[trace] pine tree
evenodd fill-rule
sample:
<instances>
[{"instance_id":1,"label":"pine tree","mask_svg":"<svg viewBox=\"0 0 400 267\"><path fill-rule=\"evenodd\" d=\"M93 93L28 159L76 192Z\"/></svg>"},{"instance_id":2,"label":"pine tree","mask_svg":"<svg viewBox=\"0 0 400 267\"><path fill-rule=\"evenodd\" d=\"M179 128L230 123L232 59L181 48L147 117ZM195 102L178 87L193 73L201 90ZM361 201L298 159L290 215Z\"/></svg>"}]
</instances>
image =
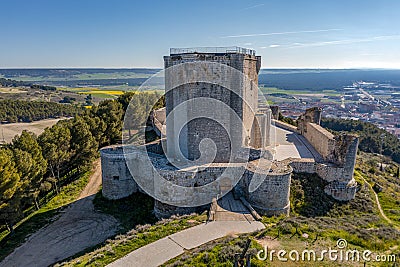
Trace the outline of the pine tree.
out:
<instances>
[{"instance_id":1,"label":"pine tree","mask_svg":"<svg viewBox=\"0 0 400 267\"><path fill-rule=\"evenodd\" d=\"M36 135L24 130L21 135L14 138L12 143L12 147L14 150L14 159L16 163L17 168L22 175L21 180L23 184L22 189L25 197L32 200L38 210L39 208L38 198L40 191L40 186L43 181L44 175L46 172L47 166L47 162L44 158L42 154L42 150L37 141Z\"/></svg>"},{"instance_id":2,"label":"pine tree","mask_svg":"<svg viewBox=\"0 0 400 267\"><path fill-rule=\"evenodd\" d=\"M78 116L73 119L70 131L71 131L71 148L72 152L71 163L73 168L77 168L78 171L87 170L91 165L91 164L98 154L98 144L90 131L89 125L85 122L83 118Z\"/></svg>"},{"instance_id":3,"label":"pine tree","mask_svg":"<svg viewBox=\"0 0 400 267\"><path fill-rule=\"evenodd\" d=\"M48 168L51 174L54 179L48 179L54 186L55 191L58 192L58 188L57 183L60 181L61 175L65 174L69 167L68 163L72 155L71 148L71 132L68 127L68 122L61 121L54 125L53 127L45 129L45 131L39 136L38 141L42 149L43 156L47 159L48 164Z\"/></svg>"},{"instance_id":4,"label":"pine tree","mask_svg":"<svg viewBox=\"0 0 400 267\"><path fill-rule=\"evenodd\" d=\"M21 194L18 194L21 183L21 179L20 175L17 170L13 161L13 155L11 150L2 148L0 150L0 223L7 226L9 230L13 233L14 231L14 225L22 215L20 207Z\"/></svg>"}]
</instances>

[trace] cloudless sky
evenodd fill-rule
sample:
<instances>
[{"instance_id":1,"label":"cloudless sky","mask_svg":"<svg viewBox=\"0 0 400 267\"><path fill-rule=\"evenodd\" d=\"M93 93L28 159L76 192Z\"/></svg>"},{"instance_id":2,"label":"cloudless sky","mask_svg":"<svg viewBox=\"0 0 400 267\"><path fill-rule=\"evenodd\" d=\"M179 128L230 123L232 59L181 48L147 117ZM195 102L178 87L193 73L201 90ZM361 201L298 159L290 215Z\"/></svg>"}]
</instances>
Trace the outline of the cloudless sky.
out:
<instances>
[{"instance_id":1,"label":"cloudless sky","mask_svg":"<svg viewBox=\"0 0 400 267\"><path fill-rule=\"evenodd\" d=\"M314 0L271 0L265 1L242 0L202 1L178 0L162 1L116 0L110 1L98 0L3 0L0 3L0 68L47 67L109 67L113 68L132 67L163 67L162 55L168 55L170 47L227 46L241 46L255 49L262 58L262 67L269 68L400 68L400 1L396 0Z\"/></svg>"}]
</instances>

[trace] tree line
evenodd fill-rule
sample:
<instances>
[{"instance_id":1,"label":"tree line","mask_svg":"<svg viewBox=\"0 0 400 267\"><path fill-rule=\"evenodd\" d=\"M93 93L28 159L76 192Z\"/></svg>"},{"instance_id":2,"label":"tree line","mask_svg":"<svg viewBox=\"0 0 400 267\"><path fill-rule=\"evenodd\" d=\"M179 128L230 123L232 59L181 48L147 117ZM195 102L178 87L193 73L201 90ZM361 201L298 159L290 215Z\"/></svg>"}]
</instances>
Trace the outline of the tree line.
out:
<instances>
[{"instance_id":1,"label":"tree line","mask_svg":"<svg viewBox=\"0 0 400 267\"><path fill-rule=\"evenodd\" d=\"M8 99L6 100L0 100L0 121L3 121L11 123L16 122L30 122L43 119L63 117L71 117L75 115L79 114L83 112L83 108L71 105L65 105L57 103L52 102L36 101L32 101L14 100Z\"/></svg>"},{"instance_id":2,"label":"tree line","mask_svg":"<svg viewBox=\"0 0 400 267\"><path fill-rule=\"evenodd\" d=\"M50 193L54 195L59 193L59 187L79 178L81 173L88 171L91 167L93 162L98 156L98 151L101 147L121 142L123 117L126 109L131 101L137 111L143 110L147 104L152 103L160 97L156 94L148 93L125 93L115 100L105 100L73 118L60 121L51 127L45 129L43 133L38 136L28 131L23 131L21 135L15 137L11 143L0 148L0 225L5 225L12 232L16 223L25 216L24 212L32 207L40 208L40 199ZM159 101L156 106L157 108L163 105L163 101ZM140 114L144 119L148 114Z\"/></svg>"},{"instance_id":3,"label":"tree line","mask_svg":"<svg viewBox=\"0 0 400 267\"><path fill-rule=\"evenodd\" d=\"M25 87L29 87L32 89L37 89L51 91L55 91L57 88L53 86L44 85L34 84L29 82L19 81L14 80L10 79L0 78L0 85L6 87L20 87L24 86Z\"/></svg>"},{"instance_id":4,"label":"tree line","mask_svg":"<svg viewBox=\"0 0 400 267\"><path fill-rule=\"evenodd\" d=\"M382 154L391 157L395 162L400 163L400 142L398 138L394 135L382 129L371 123L361 121L340 119L323 118L320 125L334 131L340 131L356 133L359 137L359 149L362 151L372 153L381 153L381 144L382 146Z\"/></svg>"}]
</instances>

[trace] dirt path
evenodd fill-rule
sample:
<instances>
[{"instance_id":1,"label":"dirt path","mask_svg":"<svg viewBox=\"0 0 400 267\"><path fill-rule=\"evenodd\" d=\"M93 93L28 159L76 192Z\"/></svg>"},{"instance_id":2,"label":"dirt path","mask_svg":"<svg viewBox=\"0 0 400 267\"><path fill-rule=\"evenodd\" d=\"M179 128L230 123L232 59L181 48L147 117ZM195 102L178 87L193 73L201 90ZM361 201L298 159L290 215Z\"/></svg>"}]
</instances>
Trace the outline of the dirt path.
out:
<instances>
[{"instance_id":1,"label":"dirt path","mask_svg":"<svg viewBox=\"0 0 400 267\"><path fill-rule=\"evenodd\" d=\"M86 186L79 196L78 200L95 194L99 191L100 188L102 183L102 179L101 174L102 176L101 167L101 163L100 159L99 159L95 161L94 165L94 169L92 174Z\"/></svg>"},{"instance_id":2,"label":"dirt path","mask_svg":"<svg viewBox=\"0 0 400 267\"><path fill-rule=\"evenodd\" d=\"M364 181L368 186L369 187L371 192L374 194L378 209L380 213L384 220L386 220L389 224L393 224L398 230L398 228L393 221L386 216L380 204L379 198L377 194L373 189L373 188L369 182L363 177L362 177Z\"/></svg>"},{"instance_id":3,"label":"dirt path","mask_svg":"<svg viewBox=\"0 0 400 267\"><path fill-rule=\"evenodd\" d=\"M78 200L68 206L63 212L54 222L39 230L29 237L26 242L19 247L0 263L0 267L23 266L47 266L71 256L87 248L102 242L116 233L118 226L118 221L112 216L96 212L92 202L101 185L101 167L99 159L95 164L95 169L87 185L79 197Z\"/></svg>"}]
</instances>

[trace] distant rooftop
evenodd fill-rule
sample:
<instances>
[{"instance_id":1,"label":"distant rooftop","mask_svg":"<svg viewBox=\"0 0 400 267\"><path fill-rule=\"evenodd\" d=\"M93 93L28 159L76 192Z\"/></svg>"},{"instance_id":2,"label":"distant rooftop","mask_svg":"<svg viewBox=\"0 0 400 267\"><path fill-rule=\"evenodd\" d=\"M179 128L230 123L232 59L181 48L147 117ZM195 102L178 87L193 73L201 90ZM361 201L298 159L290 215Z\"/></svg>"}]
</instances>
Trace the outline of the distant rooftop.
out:
<instances>
[{"instance_id":1,"label":"distant rooftop","mask_svg":"<svg viewBox=\"0 0 400 267\"><path fill-rule=\"evenodd\" d=\"M183 54L203 53L216 54L233 54L231 53L240 54L244 54L251 55L255 56L256 52L255 50L240 47L234 46L230 47L204 47L182 48L170 48L170 55Z\"/></svg>"}]
</instances>

